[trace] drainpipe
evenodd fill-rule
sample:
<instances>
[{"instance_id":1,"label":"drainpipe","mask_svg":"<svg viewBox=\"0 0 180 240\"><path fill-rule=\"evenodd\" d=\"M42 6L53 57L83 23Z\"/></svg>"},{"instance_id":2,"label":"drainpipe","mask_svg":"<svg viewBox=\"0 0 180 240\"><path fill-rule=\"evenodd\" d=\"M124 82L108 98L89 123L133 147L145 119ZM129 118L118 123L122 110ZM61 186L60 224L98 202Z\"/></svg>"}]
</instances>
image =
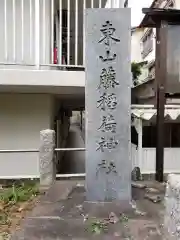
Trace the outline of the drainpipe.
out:
<instances>
[{"instance_id":1,"label":"drainpipe","mask_svg":"<svg viewBox=\"0 0 180 240\"><path fill-rule=\"evenodd\" d=\"M39 69L40 65L40 4L39 0L36 0L35 3L35 64L37 69Z\"/></svg>"}]
</instances>

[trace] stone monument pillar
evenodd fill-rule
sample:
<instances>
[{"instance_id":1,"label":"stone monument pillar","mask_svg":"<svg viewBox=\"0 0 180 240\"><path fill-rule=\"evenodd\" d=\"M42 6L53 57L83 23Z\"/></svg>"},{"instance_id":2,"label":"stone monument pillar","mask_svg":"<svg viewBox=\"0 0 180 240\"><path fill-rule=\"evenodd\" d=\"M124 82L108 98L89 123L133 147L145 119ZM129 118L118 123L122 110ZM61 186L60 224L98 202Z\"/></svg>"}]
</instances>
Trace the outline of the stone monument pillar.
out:
<instances>
[{"instance_id":1,"label":"stone monument pillar","mask_svg":"<svg viewBox=\"0 0 180 240\"><path fill-rule=\"evenodd\" d=\"M131 26L130 9L87 9L86 14L86 67L86 89L85 91L86 101L86 179L87 201L105 201L120 200L131 201L131 168L130 149L131 145L130 136L131 116L130 112L131 98L131 65L130 56Z\"/></svg>"},{"instance_id":2,"label":"stone monument pillar","mask_svg":"<svg viewBox=\"0 0 180 240\"><path fill-rule=\"evenodd\" d=\"M47 129L48 130L42 130L40 133L40 142L39 155L39 159L40 183L40 187L42 190L47 188L51 186L55 180L56 178L56 166L54 154L55 142L55 132L56 131Z\"/></svg>"}]
</instances>

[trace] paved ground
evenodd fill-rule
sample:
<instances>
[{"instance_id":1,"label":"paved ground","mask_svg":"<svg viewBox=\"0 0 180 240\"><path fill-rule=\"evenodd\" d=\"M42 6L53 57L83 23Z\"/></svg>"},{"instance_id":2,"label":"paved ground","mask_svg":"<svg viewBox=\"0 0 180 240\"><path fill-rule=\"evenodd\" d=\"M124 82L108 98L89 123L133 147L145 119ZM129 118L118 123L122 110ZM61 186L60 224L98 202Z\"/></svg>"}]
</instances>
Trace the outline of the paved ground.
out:
<instances>
[{"instance_id":1,"label":"paved ground","mask_svg":"<svg viewBox=\"0 0 180 240\"><path fill-rule=\"evenodd\" d=\"M78 240L93 239L98 239L111 240L115 239L150 240L164 240L162 224L163 220L163 205L161 199L163 199L164 191L164 187L153 183L146 182L148 187L145 188L144 184L133 184L133 195L132 208L126 212L121 206L117 206L114 204L101 204L89 203L85 201L85 195L84 182L82 181L78 183L73 181L56 182L56 183L41 200L40 204L36 207L32 213L22 224L21 230L14 234L11 240L30 240L43 239L47 240L60 239L74 239Z\"/></svg>"},{"instance_id":2,"label":"paved ground","mask_svg":"<svg viewBox=\"0 0 180 240\"><path fill-rule=\"evenodd\" d=\"M84 173L85 171L85 152L81 151L77 152L77 151L65 152L64 158L63 159L61 172L64 173ZM77 124L71 124L69 134L67 141L66 148L84 148L85 146L84 140L82 136L82 134L80 128Z\"/></svg>"}]
</instances>

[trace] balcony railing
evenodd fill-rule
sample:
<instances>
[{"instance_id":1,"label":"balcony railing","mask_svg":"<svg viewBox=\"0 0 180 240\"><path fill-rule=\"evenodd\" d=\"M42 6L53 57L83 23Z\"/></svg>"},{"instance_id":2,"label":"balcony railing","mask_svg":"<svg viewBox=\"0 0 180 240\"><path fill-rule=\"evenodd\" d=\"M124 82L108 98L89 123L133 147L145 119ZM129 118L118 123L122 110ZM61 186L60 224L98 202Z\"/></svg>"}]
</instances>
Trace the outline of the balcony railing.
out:
<instances>
[{"instance_id":1,"label":"balcony railing","mask_svg":"<svg viewBox=\"0 0 180 240\"><path fill-rule=\"evenodd\" d=\"M0 35L0 69L4 65L16 65L40 68L48 66L49 67L53 66L57 67L78 67L76 68L84 67L85 52L84 35L84 13L86 8L103 8L108 6L113 7L117 7L117 1L113 0L32 0L0 0L0 24L1 28Z\"/></svg>"}]
</instances>

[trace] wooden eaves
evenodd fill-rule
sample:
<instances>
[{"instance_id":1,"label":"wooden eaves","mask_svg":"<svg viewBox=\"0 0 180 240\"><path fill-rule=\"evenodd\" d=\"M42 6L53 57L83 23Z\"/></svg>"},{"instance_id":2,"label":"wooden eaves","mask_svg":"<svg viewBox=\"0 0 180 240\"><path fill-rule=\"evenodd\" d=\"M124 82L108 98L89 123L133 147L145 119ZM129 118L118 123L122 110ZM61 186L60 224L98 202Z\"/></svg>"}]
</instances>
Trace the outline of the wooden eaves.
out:
<instances>
[{"instance_id":1,"label":"wooden eaves","mask_svg":"<svg viewBox=\"0 0 180 240\"><path fill-rule=\"evenodd\" d=\"M180 10L174 9L170 9L152 8L143 8L142 11L145 15L140 25L138 26L141 28L147 27L150 28L155 28L159 27L162 21L166 21L169 25L180 25Z\"/></svg>"}]
</instances>

